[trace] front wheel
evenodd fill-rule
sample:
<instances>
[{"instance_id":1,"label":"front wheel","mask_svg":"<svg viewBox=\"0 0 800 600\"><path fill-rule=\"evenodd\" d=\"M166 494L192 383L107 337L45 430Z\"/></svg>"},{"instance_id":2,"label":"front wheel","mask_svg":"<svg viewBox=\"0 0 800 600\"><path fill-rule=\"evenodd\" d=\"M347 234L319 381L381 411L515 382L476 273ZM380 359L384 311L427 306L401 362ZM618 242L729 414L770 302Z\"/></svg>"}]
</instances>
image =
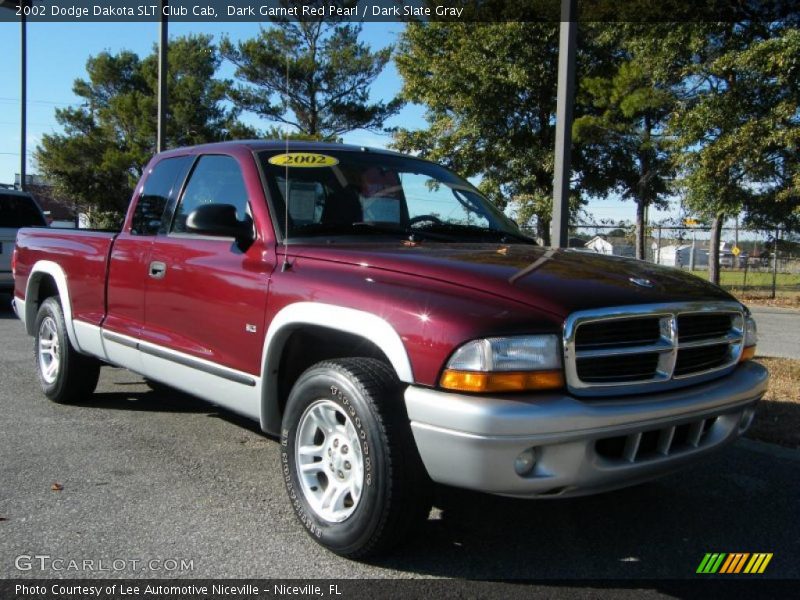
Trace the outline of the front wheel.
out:
<instances>
[{"instance_id":1,"label":"front wheel","mask_svg":"<svg viewBox=\"0 0 800 600\"><path fill-rule=\"evenodd\" d=\"M282 463L284 479L292 505L301 523L317 542L340 555L352 558L362 558L384 552L407 536L426 517L430 507L430 483L416 451L403 401L400 384L391 368L383 362L369 358L351 358L323 362L313 366L300 377L292 389L283 418L282 439Z\"/></svg>"},{"instance_id":2,"label":"front wheel","mask_svg":"<svg viewBox=\"0 0 800 600\"><path fill-rule=\"evenodd\" d=\"M99 379L100 361L81 354L73 347L68 338L64 316L58 297L50 297L43 302L38 312L35 325L36 334L34 348L39 383L45 395L56 403L68 403L78 401L93 393Z\"/></svg>"}]
</instances>

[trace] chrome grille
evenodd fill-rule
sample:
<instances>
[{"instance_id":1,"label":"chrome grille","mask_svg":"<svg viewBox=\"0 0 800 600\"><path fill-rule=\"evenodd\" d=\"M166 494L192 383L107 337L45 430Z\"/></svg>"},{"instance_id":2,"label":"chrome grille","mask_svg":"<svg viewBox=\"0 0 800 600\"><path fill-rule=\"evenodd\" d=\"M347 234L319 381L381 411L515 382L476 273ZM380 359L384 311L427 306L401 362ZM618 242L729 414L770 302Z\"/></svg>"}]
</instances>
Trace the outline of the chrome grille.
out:
<instances>
[{"instance_id":1,"label":"chrome grille","mask_svg":"<svg viewBox=\"0 0 800 600\"><path fill-rule=\"evenodd\" d=\"M737 303L729 302L644 305L584 311L570 315L565 324L564 335L565 368L568 385L574 393L589 395L608 395L612 393L635 393L649 389L668 389L714 377L737 363L741 354L743 334L743 308Z\"/></svg>"}]
</instances>

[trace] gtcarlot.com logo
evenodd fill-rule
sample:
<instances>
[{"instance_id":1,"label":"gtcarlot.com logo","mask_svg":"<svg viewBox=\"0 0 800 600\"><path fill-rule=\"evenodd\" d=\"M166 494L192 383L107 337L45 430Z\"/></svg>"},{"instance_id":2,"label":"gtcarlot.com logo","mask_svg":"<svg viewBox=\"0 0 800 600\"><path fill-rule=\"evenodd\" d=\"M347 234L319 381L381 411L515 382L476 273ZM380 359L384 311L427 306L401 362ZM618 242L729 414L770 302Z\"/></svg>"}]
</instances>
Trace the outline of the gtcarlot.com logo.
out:
<instances>
[{"instance_id":1,"label":"gtcarlot.com logo","mask_svg":"<svg viewBox=\"0 0 800 600\"><path fill-rule=\"evenodd\" d=\"M706 553L696 571L699 574L763 574L772 558L774 553Z\"/></svg>"},{"instance_id":2,"label":"gtcarlot.com logo","mask_svg":"<svg viewBox=\"0 0 800 600\"><path fill-rule=\"evenodd\" d=\"M158 559L124 558L113 558L107 559L54 557L43 554L23 554L17 556L14 562L15 568L19 571L50 571L61 572L65 571L76 572L141 572L145 571L160 572L169 572L194 571L194 559L174 558Z\"/></svg>"}]
</instances>

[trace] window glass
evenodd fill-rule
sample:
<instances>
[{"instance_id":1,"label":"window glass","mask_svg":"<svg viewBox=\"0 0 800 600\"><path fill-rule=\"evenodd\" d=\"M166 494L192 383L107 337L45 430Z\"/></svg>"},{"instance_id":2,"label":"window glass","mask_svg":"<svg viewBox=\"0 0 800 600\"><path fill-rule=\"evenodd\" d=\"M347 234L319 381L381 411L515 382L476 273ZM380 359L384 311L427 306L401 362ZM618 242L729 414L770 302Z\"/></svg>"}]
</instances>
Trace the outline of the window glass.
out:
<instances>
[{"instance_id":1,"label":"window glass","mask_svg":"<svg viewBox=\"0 0 800 600\"><path fill-rule=\"evenodd\" d=\"M411 220L428 216L433 217L440 221L458 225L489 227L490 222L487 214L473 196L457 189L451 188L426 175L415 173L405 173L402 177L403 188L407 199L409 216Z\"/></svg>"},{"instance_id":2,"label":"window glass","mask_svg":"<svg viewBox=\"0 0 800 600\"><path fill-rule=\"evenodd\" d=\"M137 203L133 219L131 233L135 235L154 235L158 233L169 197L174 192L173 188L180 185L184 177L178 177L183 172L192 158L188 157L169 158L162 160L155 165L145 180L143 191Z\"/></svg>"},{"instance_id":3,"label":"window glass","mask_svg":"<svg viewBox=\"0 0 800 600\"><path fill-rule=\"evenodd\" d=\"M0 193L0 227L16 228L36 226L43 226L47 224L32 198L23 195L5 194Z\"/></svg>"},{"instance_id":4,"label":"window glass","mask_svg":"<svg viewBox=\"0 0 800 600\"><path fill-rule=\"evenodd\" d=\"M412 235L425 239L450 243L462 241L471 243L489 241L532 243L502 212L481 196L476 188L440 166L414 158L382 153L342 151L332 148L318 153L269 151L260 153L259 158L265 174L278 229L282 234L288 221L288 237L320 237L343 236L365 238L369 236L408 237ZM296 158L316 157L315 161L300 163ZM288 202L288 220L285 210Z\"/></svg>"},{"instance_id":5,"label":"window glass","mask_svg":"<svg viewBox=\"0 0 800 600\"><path fill-rule=\"evenodd\" d=\"M171 230L176 233L186 233L186 218L202 204L224 204L233 205L236 209L238 219L243 222L249 218L248 198L242 173L237 161L233 157L218 155L208 155L200 158L195 167L186 186L185 191L176 211Z\"/></svg>"}]
</instances>

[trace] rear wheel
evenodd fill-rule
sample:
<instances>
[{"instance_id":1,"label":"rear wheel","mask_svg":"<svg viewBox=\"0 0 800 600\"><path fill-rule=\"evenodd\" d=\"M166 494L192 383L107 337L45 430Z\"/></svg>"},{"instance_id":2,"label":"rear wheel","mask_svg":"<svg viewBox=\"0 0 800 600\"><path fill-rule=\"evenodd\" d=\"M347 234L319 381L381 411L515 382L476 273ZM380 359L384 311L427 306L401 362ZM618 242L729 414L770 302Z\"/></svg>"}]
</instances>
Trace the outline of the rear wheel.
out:
<instances>
[{"instance_id":1,"label":"rear wheel","mask_svg":"<svg viewBox=\"0 0 800 600\"><path fill-rule=\"evenodd\" d=\"M352 558L362 558L383 552L401 541L426 518L431 504L429 481L416 451L403 401L400 384L391 368L383 362L369 358L351 358L321 362L310 368L298 379L291 392L284 415L282 433L282 460L284 481L295 512L308 532L317 542L338 554Z\"/></svg>"},{"instance_id":2,"label":"rear wheel","mask_svg":"<svg viewBox=\"0 0 800 600\"><path fill-rule=\"evenodd\" d=\"M95 359L81 354L75 350L68 338L64 316L58 297L50 297L43 302L38 312L35 325L36 335L34 349L39 383L46 396L57 403L68 403L78 401L93 393L98 381L101 363Z\"/></svg>"}]
</instances>

